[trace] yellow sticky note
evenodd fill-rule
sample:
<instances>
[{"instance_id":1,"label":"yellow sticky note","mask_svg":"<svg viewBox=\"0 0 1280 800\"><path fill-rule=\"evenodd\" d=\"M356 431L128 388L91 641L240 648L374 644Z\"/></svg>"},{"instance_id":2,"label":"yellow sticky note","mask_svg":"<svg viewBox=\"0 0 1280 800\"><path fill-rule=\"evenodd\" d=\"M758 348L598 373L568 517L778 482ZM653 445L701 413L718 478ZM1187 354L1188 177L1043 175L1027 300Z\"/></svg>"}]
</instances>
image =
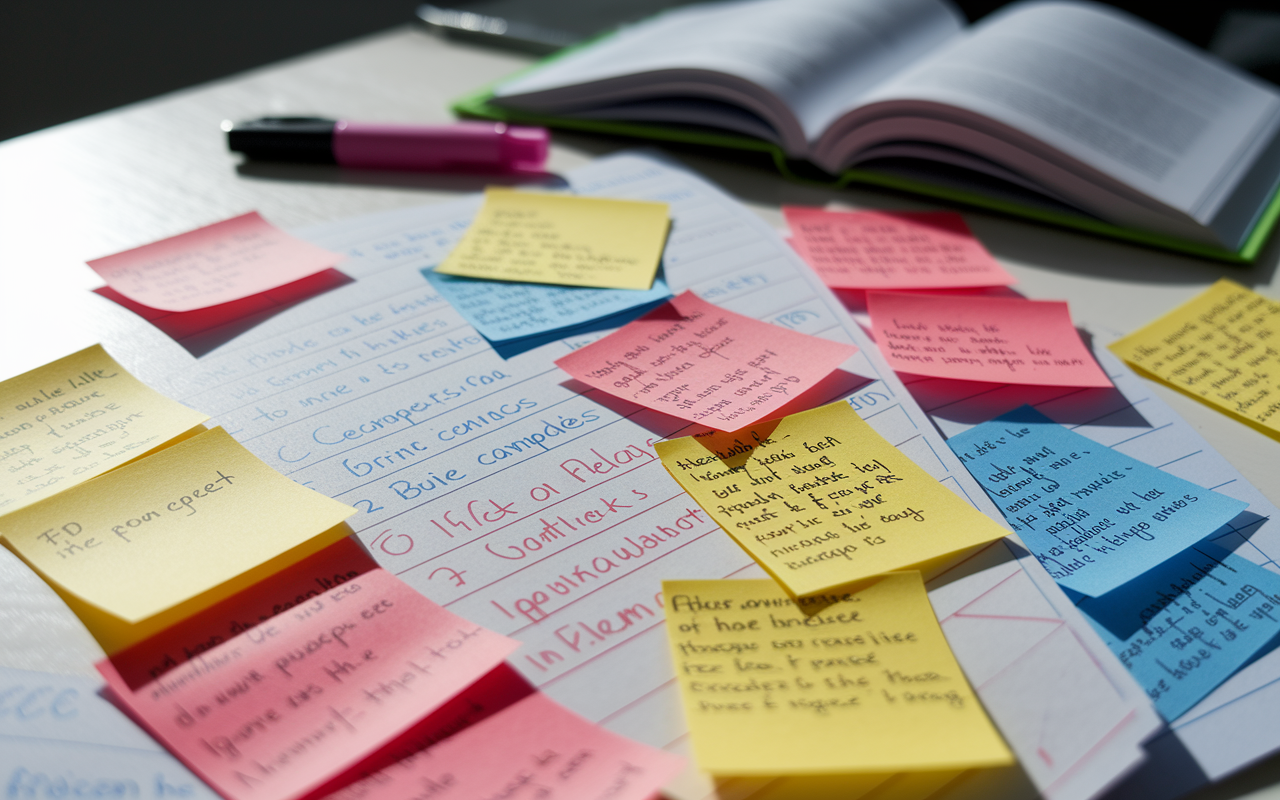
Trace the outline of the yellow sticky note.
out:
<instances>
[{"instance_id":1,"label":"yellow sticky note","mask_svg":"<svg viewBox=\"0 0 1280 800\"><path fill-rule=\"evenodd\" d=\"M491 188L486 191L484 204L460 243L436 270L441 273L481 279L574 286L648 290L653 284L669 226L669 207L664 203L531 193Z\"/></svg>"},{"instance_id":2,"label":"yellow sticky note","mask_svg":"<svg viewBox=\"0 0 1280 800\"><path fill-rule=\"evenodd\" d=\"M293 482L259 460L220 428L199 434L142 460L5 516L0 522L4 542L58 591L110 654L215 603L349 534L349 528L341 523L355 510Z\"/></svg>"},{"instance_id":3,"label":"yellow sticky note","mask_svg":"<svg viewBox=\"0 0 1280 800\"><path fill-rule=\"evenodd\" d=\"M935 617L919 572L890 573L856 590L794 601L770 580L664 581L666 624L696 759L701 769L716 775L786 775L956 769L1012 763L1013 757L994 728L952 654Z\"/></svg>"},{"instance_id":4,"label":"yellow sticky note","mask_svg":"<svg viewBox=\"0 0 1280 800\"><path fill-rule=\"evenodd\" d=\"M912 566L1003 537L1008 532L951 492L878 434L845 403L838 403L728 433L715 432L658 443L654 446L665 467L694 499L758 562L795 597L826 591L884 572Z\"/></svg>"},{"instance_id":5,"label":"yellow sticky note","mask_svg":"<svg viewBox=\"0 0 1280 800\"><path fill-rule=\"evenodd\" d=\"M1280 333L1280 304L1227 279L1220 279L1207 291L1150 324L1110 345L1112 351L1135 367L1272 436L1280 435Z\"/></svg>"},{"instance_id":6,"label":"yellow sticky note","mask_svg":"<svg viewBox=\"0 0 1280 800\"><path fill-rule=\"evenodd\" d=\"M7 514L115 468L157 449L191 431L209 418L159 394L128 373L98 344L0 383L0 515Z\"/></svg>"}]
</instances>

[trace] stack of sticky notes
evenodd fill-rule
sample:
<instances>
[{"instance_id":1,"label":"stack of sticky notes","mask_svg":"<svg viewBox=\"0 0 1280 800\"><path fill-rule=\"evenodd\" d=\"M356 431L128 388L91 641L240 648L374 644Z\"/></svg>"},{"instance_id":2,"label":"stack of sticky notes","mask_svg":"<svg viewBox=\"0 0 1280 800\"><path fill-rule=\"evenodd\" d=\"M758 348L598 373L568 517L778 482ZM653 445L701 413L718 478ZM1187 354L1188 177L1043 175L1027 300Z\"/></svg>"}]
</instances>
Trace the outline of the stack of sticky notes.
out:
<instances>
[{"instance_id":1,"label":"stack of sticky notes","mask_svg":"<svg viewBox=\"0 0 1280 800\"><path fill-rule=\"evenodd\" d=\"M477 331L497 347L522 350L574 333L616 327L670 296L658 269L670 222L666 203L579 197L491 188L486 192L483 206L455 249L436 268L422 270L429 282Z\"/></svg>"}]
</instances>

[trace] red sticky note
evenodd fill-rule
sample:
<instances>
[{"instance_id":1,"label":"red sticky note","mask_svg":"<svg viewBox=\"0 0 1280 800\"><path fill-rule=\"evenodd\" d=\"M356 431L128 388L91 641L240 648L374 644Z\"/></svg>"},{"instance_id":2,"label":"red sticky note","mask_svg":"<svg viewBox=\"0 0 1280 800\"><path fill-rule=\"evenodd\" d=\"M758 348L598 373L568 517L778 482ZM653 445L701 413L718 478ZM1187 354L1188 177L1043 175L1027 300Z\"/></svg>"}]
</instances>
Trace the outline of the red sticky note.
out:
<instances>
[{"instance_id":1,"label":"red sticky note","mask_svg":"<svg viewBox=\"0 0 1280 800\"><path fill-rule=\"evenodd\" d=\"M829 287L844 289L919 289L1006 286L1015 281L974 237L959 214L951 212L836 212L815 208L784 206L783 211L792 235L791 244Z\"/></svg>"},{"instance_id":2,"label":"red sticky note","mask_svg":"<svg viewBox=\"0 0 1280 800\"><path fill-rule=\"evenodd\" d=\"M1065 302L950 295L942 296L868 291L867 302L873 335L890 366L897 371L942 378L1015 384L1091 387L1108 387L1112 384L1075 331Z\"/></svg>"},{"instance_id":3,"label":"red sticky note","mask_svg":"<svg viewBox=\"0 0 1280 800\"><path fill-rule=\"evenodd\" d=\"M620 737L566 710L540 693L532 694L421 753L417 753L331 795L329 800L401 800L434 796L462 798L608 798L612 800L647 800L681 769L683 758Z\"/></svg>"},{"instance_id":4,"label":"red sticky note","mask_svg":"<svg viewBox=\"0 0 1280 800\"><path fill-rule=\"evenodd\" d=\"M87 262L112 288L137 304L166 311L183 312L243 299L315 274L334 266L343 257L293 237L266 222L257 212L252 212L143 246Z\"/></svg>"},{"instance_id":5,"label":"red sticky note","mask_svg":"<svg viewBox=\"0 0 1280 800\"><path fill-rule=\"evenodd\" d=\"M132 690L109 660L96 665L123 705L196 774L228 800L292 800L312 792L427 716L501 662L518 643L455 616L383 570L375 568L278 615Z\"/></svg>"},{"instance_id":6,"label":"red sticky note","mask_svg":"<svg viewBox=\"0 0 1280 800\"><path fill-rule=\"evenodd\" d=\"M811 336L775 326L717 307L687 292L600 340L556 361L557 365L582 382L620 398L718 430L732 431L776 415L790 400L825 378L857 351L856 346Z\"/></svg>"}]
</instances>

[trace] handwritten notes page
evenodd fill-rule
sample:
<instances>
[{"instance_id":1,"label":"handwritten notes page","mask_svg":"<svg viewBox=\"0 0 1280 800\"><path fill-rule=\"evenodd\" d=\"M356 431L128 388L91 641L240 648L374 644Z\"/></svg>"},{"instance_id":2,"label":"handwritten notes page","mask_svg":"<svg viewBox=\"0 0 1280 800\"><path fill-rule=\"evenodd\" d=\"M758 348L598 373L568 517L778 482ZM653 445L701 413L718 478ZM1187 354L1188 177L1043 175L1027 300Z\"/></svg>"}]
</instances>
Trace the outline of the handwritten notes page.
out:
<instances>
[{"instance_id":1,"label":"handwritten notes page","mask_svg":"<svg viewBox=\"0 0 1280 800\"><path fill-rule=\"evenodd\" d=\"M796 250L829 287L843 289L920 289L1007 286L1015 281L973 236L960 215L953 212L931 212L827 211L819 208L784 206L783 211Z\"/></svg>"},{"instance_id":2,"label":"handwritten notes page","mask_svg":"<svg viewBox=\"0 0 1280 800\"><path fill-rule=\"evenodd\" d=\"M723 431L734 431L775 414L796 396L811 388L858 351L856 347L763 323L716 306L687 291L669 302L604 338L557 360L556 365L590 386L654 410Z\"/></svg>"},{"instance_id":3,"label":"handwritten notes page","mask_svg":"<svg viewBox=\"0 0 1280 800\"><path fill-rule=\"evenodd\" d=\"M423 280L419 270L441 262L475 212L474 197L454 203L415 207L315 228L305 234L320 245L352 255L342 268L358 280L260 325L228 347L173 370L164 391L212 414L260 457L297 481L358 508L351 524L382 565L453 612L525 643L510 664L577 714L656 747L685 735L664 635L658 579L762 576L763 572L665 472L650 442L695 432L683 420L629 407L620 411L569 389L552 361L555 344L504 360ZM980 570L972 558L932 586L930 595L960 608L981 605L984 617L964 616L951 641L968 646L961 663L1009 665L1000 679L974 684L1003 730L1016 730L1030 760L1042 747L1054 761L1039 772L1038 784L1054 800L1085 800L1139 760L1136 742L1148 734L1145 696L1033 558L1023 567L1001 546ZM595 161L566 175L576 192L669 202L674 225L663 259L674 291L694 290L711 303L794 331L852 342L861 348L842 368L874 380L868 384L825 383L805 398L818 405L846 397L873 428L938 479L993 515L997 512L842 305L760 217L696 175L648 157L625 154ZM1044 652L1072 666L1074 694L1033 692ZM994 581L1035 583L1013 599L987 592ZM1069 737L1049 722L1046 710L1069 709ZM1018 619L1028 595L1041 599L1033 625ZM702 800L717 790L705 780L683 796ZM567 353L587 338L576 336L561 345ZM1045 630L1059 631L1048 645L1039 645Z\"/></svg>"},{"instance_id":4,"label":"handwritten notes page","mask_svg":"<svg viewBox=\"0 0 1280 800\"><path fill-rule=\"evenodd\" d=\"M213 429L175 445L129 467L88 482L9 515L3 522L4 541L58 589L108 652L115 651L224 598L350 533L341 522L356 510L299 485L264 464L221 429Z\"/></svg>"},{"instance_id":5,"label":"handwritten notes page","mask_svg":"<svg viewBox=\"0 0 1280 800\"><path fill-rule=\"evenodd\" d=\"M658 302L671 296L666 283L658 278L648 290L603 289L475 280L441 274L431 269L423 269L423 274L431 284L480 334L493 343L503 342L560 331L604 318L611 318Z\"/></svg>"},{"instance_id":6,"label":"handwritten notes page","mask_svg":"<svg viewBox=\"0 0 1280 800\"><path fill-rule=\"evenodd\" d=\"M709 433L654 444L664 466L708 514L792 594L798 597L823 592L884 572L914 565L1001 538L1007 531L947 489L872 429L847 403L837 403L729 434Z\"/></svg>"},{"instance_id":7,"label":"handwritten notes page","mask_svg":"<svg viewBox=\"0 0 1280 800\"><path fill-rule=\"evenodd\" d=\"M1170 722L1181 716L1239 669L1280 631L1280 576L1210 542L1203 542L1175 556L1146 574L1101 598L1084 598L1079 606L1120 660L1139 681L1163 717Z\"/></svg>"},{"instance_id":8,"label":"handwritten notes page","mask_svg":"<svg viewBox=\"0 0 1280 800\"><path fill-rule=\"evenodd\" d=\"M99 344L15 377L0 384L0 515L11 512L129 462L189 432L209 418L159 394L127 372Z\"/></svg>"},{"instance_id":9,"label":"handwritten notes page","mask_svg":"<svg viewBox=\"0 0 1280 800\"><path fill-rule=\"evenodd\" d=\"M681 758L613 734L570 712L541 693L534 693L425 751L413 755L331 795L328 800L393 800L424 795L446 799L522 797L578 799L649 800L681 767Z\"/></svg>"},{"instance_id":10,"label":"handwritten notes page","mask_svg":"<svg viewBox=\"0 0 1280 800\"><path fill-rule=\"evenodd\" d=\"M124 705L197 774L229 800L292 800L317 789L423 718L500 663L517 644L448 612L382 570L372 570L211 649L134 691L107 660L97 666Z\"/></svg>"},{"instance_id":11,"label":"handwritten notes page","mask_svg":"<svg viewBox=\"0 0 1280 800\"><path fill-rule=\"evenodd\" d=\"M875 338L887 361L898 371L941 378L1015 384L1091 387L1112 386L1073 327L1066 303L986 297L870 292L866 298Z\"/></svg>"},{"instance_id":12,"label":"handwritten notes page","mask_svg":"<svg viewBox=\"0 0 1280 800\"><path fill-rule=\"evenodd\" d=\"M935 618L918 572L890 573L860 590L794 601L772 581L663 581L663 593L672 654L699 767L715 775L771 775L937 769L1006 765L1014 761L958 666Z\"/></svg>"},{"instance_id":13,"label":"handwritten notes page","mask_svg":"<svg viewBox=\"0 0 1280 800\"><path fill-rule=\"evenodd\" d=\"M148 307L175 312L185 312L245 298L307 277L334 266L342 257L291 236L267 222L256 212L252 212L143 246L87 262L112 288L131 300Z\"/></svg>"},{"instance_id":14,"label":"handwritten notes page","mask_svg":"<svg viewBox=\"0 0 1280 800\"><path fill-rule=\"evenodd\" d=\"M0 668L0 743L0 780L6 798L33 800L76 797L113 797L131 800L218 800L218 796L107 700L98 695L102 681L82 676L69 676Z\"/></svg>"},{"instance_id":15,"label":"handwritten notes page","mask_svg":"<svg viewBox=\"0 0 1280 800\"><path fill-rule=\"evenodd\" d=\"M1245 502L1209 490L1099 444L1056 423L1026 405L947 441L1057 583L1094 598L1114 589L1218 531L1247 507Z\"/></svg>"},{"instance_id":16,"label":"handwritten notes page","mask_svg":"<svg viewBox=\"0 0 1280 800\"><path fill-rule=\"evenodd\" d=\"M486 191L484 205L463 238L436 271L443 274L484 279L617 289L650 290L658 268L670 223L667 203L559 195L491 188Z\"/></svg>"},{"instance_id":17,"label":"handwritten notes page","mask_svg":"<svg viewBox=\"0 0 1280 800\"><path fill-rule=\"evenodd\" d=\"M1280 332L1280 303L1224 278L1216 282L1210 289L1152 323L1110 345L1111 350L1137 368L1273 436L1280 435L1280 348L1274 337Z\"/></svg>"}]
</instances>

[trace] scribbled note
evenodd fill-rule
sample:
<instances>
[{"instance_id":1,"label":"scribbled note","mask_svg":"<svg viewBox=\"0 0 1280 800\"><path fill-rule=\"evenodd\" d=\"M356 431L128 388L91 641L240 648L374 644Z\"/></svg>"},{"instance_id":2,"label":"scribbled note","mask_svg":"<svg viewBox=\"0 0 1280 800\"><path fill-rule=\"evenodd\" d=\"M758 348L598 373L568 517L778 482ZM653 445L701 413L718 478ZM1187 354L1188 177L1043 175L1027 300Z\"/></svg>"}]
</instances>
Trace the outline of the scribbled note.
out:
<instances>
[{"instance_id":1,"label":"scribbled note","mask_svg":"<svg viewBox=\"0 0 1280 800\"><path fill-rule=\"evenodd\" d=\"M1280 331L1280 304L1227 279L1220 279L1209 290L1145 327L1111 344L1110 349L1135 367L1273 436L1280 435L1280 345L1275 337Z\"/></svg>"},{"instance_id":2,"label":"scribbled note","mask_svg":"<svg viewBox=\"0 0 1280 800\"><path fill-rule=\"evenodd\" d=\"M1094 387L1110 387L1111 383L1083 343L1072 324L1066 303L987 297L868 292L867 301L874 336L888 363L897 371L942 378L1017 384Z\"/></svg>"},{"instance_id":3,"label":"scribbled note","mask_svg":"<svg viewBox=\"0 0 1280 800\"><path fill-rule=\"evenodd\" d=\"M904 568L1003 537L1006 531L948 490L877 433L845 403L837 403L729 434L711 433L654 444L664 466L713 519L793 595L802 596L828 590L887 571Z\"/></svg>"},{"instance_id":4,"label":"scribbled note","mask_svg":"<svg viewBox=\"0 0 1280 800\"><path fill-rule=\"evenodd\" d=\"M361 575L214 648L136 690L131 690L108 660L97 666L123 703L177 756L227 799L234 800L292 800L317 789L432 712L501 662L516 643L457 617L416 592L380 568Z\"/></svg>"},{"instance_id":5,"label":"scribbled note","mask_svg":"<svg viewBox=\"0 0 1280 800\"><path fill-rule=\"evenodd\" d=\"M1026 405L947 440L951 448L983 487L1036 558L1059 584L1094 598L1115 589L1214 533L1247 507L1247 503L1213 492L1097 443L1058 424Z\"/></svg>"},{"instance_id":6,"label":"scribbled note","mask_svg":"<svg viewBox=\"0 0 1280 800\"><path fill-rule=\"evenodd\" d=\"M568 711L544 695L536 692L427 750L409 757L327 797L331 800L398 800L411 797L470 798L609 798L613 800L645 800L656 795L666 781L679 771L682 759L612 733Z\"/></svg>"},{"instance_id":7,"label":"scribbled note","mask_svg":"<svg viewBox=\"0 0 1280 800\"><path fill-rule=\"evenodd\" d=\"M769 580L663 581L667 630L698 766L715 775L764 775L940 769L1003 765L1014 761L956 663L935 617L918 572L891 573L853 592L825 595L797 602Z\"/></svg>"},{"instance_id":8,"label":"scribbled note","mask_svg":"<svg viewBox=\"0 0 1280 800\"><path fill-rule=\"evenodd\" d=\"M675 299L600 340L554 362L580 381L623 399L719 430L732 431L766 418L836 369L841 363L858 351L856 347L780 328L720 308L687 291Z\"/></svg>"},{"instance_id":9,"label":"scribbled note","mask_svg":"<svg viewBox=\"0 0 1280 800\"><path fill-rule=\"evenodd\" d=\"M649 290L603 289L475 280L440 274L431 269L423 269L422 273L436 290L482 335L491 342L499 343L566 330L592 321L619 316L664 300L671 295L664 280L656 279ZM625 323L628 319L618 321L614 327Z\"/></svg>"},{"instance_id":10,"label":"scribbled note","mask_svg":"<svg viewBox=\"0 0 1280 800\"><path fill-rule=\"evenodd\" d=\"M1243 666L1280 631L1280 576L1212 543L1203 541L1104 597L1083 599L1078 606L1115 654L1141 684L1162 716L1169 721L1175 720Z\"/></svg>"},{"instance_id":11,"label":"scribbled note","mask_svg":"<svg viewBox=\"0 0 1280 800\"><path fill-rule=\"evenodd\" d=\"M143 246L87 262L112 288L131 300L148 307L173 312L184 312L238 300L308 277L334 266L343 257L290 236L266 221L256 212L252 212Z\"/></svg>"},{"instance_id":12,"label":"scribbled note","mask_svg":"<svg viewBox=\"0 0 1280 800\"><path fill-rule=\"evenodd\" d=\"M219 427L176 444L141 461L8 515L3 522L3 541L54 586L110 654L245 588L350 533L342 522L355 510L291 481L256 458Z\"/></svg>"},{"instance_id":13,"label":"scribbled note","mask_svg":"<svg viewBox=\"0 0 1280 800\"><path fill-rule=\"evenodd\" d=\"M0 384L0 514L6 514L127 463L191 431L209 418L158 394L126 371L98 344Z\"/></svg>"},{"instance_id":14,"label":"scribbled note","mask_svg":"<svg viewBox=\"0 0 1280 800\"><path fill-rule=\"evenodd\" d=\"M953 212L845 212L784 205L783 212L792 234L791 242L801 256L830 287L844 289L923 289L1007 286L1015 281L973 236L960 215Z\"/></svg>"},{"instance_id":15,"label":"scribbled note","mask_svg":"<svg viewBox=\"0 0 1280 800\"><path fill-rule=\"evenodd\" d=\"M670 222L666 203L559 195L488 188L484 204L459 244L435 271L444 274L483 279L604 288L649 290L655 278Z\"/></svg>"},{"instance_id":16,"label":"scribbled note","mask_svg":"<svg viewBox=\"0 0 1280 800\"><path fill-rule=\"evenodd\" d=\"M56 798L110 797L125 800L218 800L216 795L100 694L101 681L87 677L55 675L0 667L0 786L4 786L4 796L13 800L52 800Z\"/></svg>"}]
</instances>

